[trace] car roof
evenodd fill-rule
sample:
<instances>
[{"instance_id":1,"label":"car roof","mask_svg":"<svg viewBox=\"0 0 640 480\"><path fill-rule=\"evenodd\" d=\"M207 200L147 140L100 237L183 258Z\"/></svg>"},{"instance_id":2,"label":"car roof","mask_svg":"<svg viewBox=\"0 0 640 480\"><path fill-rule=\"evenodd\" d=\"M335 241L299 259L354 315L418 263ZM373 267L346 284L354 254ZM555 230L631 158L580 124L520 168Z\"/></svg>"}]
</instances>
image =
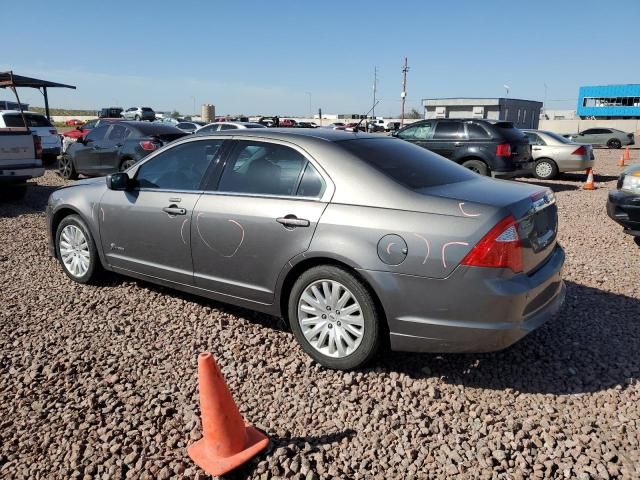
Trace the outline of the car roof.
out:
<instances>
[{"instance_id":1,"label":"car roof","mask_svg":"<svg viewBox=\"0 0 640 480\"><path fill-rule=\"evenodd\" d=\"M318 139L330 142L337 142L350 140L372 138L370 139L390 138L385 136L359 132L341 131L330 129L288 129L271 128L267 129L245 129L229 130L218 132L214 132L207 135L214 136L226 136L230 135L236 137L257 137L268 138L278 140L289 140L293 141L306 138Z\"/></svg>"},{"instance_id":2,"label":"car roof","mask_svg":"<svg viewBox=\"0 0 640 480\"><path fill-rule=\"evenodd\" d=\"M0 114L21 114L20 110L0 110ZM24 114L37 115L44 116L44 114L37 112L28 111L24 111Z\"/></svg>"}]
</instances>

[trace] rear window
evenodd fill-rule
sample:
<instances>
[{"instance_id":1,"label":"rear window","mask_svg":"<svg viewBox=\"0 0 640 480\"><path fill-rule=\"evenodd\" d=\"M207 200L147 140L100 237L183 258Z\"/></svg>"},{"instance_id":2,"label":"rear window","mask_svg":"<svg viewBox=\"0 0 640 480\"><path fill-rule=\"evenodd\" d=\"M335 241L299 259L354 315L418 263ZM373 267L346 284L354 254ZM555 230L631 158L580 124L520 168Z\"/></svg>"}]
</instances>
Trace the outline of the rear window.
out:
<instances>
[{"instance_id":1,"label":"rear window","mask_svg":"<svg viewBox=\"0 0 640 480\"><path fill-rule=\"evenodd\" d=\"M497 122L492 124L492 125L497 131L504 139L509 141L528 142L528 140L522 131L514 127L513 123L509 122Z\"/></svg>"},{"instance_id":2,"label":"rear window","mask_svg":"<svg viewBox=\"0 0 640 480\"><path fill-rule=\"evenodd\" d=\"M476 174L453 162L411 143L397 139L381 138L383 139L362 139L340 142L340 145L363 161L395 181L412 190L464 181L476 178Z\"/></svg>"},{"instance_id":3,"label":"rear window","mask_svg":"<svg viewBox=\"0 0 640 480\"><path fill-rule=\"evenodd\" d=\"M140 124L136 124L135 128L139 131L144 135L153 135L178 134L183 135L183 132L171 125L159 123L140 122Z\"/></svg>"},{"instance_id":4,"label":"rear window","mask_svg":"<svg viewBox=\"0 0 640 480\"><path fill-rule=\"evenodd\" d=\"M28 126L29 127L51 127L52 125L46 117L42 115L32 114L26 113L25 116ZM20 114L3 114L4 121L7 127L25 127L24 123Z\"/></svg>"},{"instance_id":5,"label":"rear window","mask_svg":"<svg viewBox=\"0 0 640 480\"><path fill-rule=\"evenodd\" d=\"M143 107L142 106L141 111L145 111L149 112L150 111L154 111L151 108L147 107Z\"/></svg>"},{"instance_id":6,"label":"rear window","mask_svg":"<svg viewBox=\"0 0 640 480\"><path fill-rule=\"evenodd\" d=\"M553 132L545 131L545 134L550 137L561 143L569 144L574 142L565 137Z\"/></svg>"}]
</instances>

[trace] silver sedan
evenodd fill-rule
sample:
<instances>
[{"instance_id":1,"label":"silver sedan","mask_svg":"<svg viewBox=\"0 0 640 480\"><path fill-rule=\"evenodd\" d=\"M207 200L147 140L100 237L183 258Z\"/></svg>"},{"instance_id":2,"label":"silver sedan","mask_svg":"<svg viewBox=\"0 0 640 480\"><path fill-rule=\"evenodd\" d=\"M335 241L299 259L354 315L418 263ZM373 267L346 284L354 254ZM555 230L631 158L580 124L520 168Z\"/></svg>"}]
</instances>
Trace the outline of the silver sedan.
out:
<instances>
[{"instance_id":1,"label":"silver sedan","mask_svg":"<svg viewBox=\"0 0 640 480\"><path fill-rule=\"evenodd\" d=\"M583 171L594 166L594 157L592 145L586 144L581 144L568 139L554 132L539 130L523 130L529 141L532 146L532 155L535 162L534 174L537 178L546 180L554 178L561 172Z\"/></svg>"},{"instance_id":2,"label":"silver sedan","mask_svg":"<svg viewBox=\"0 0 640 480\"><path fill-rule=\"evenodd\" d=\"M324 366L340 369L356 368L372 358L381 344L388 342L394 350L441 352L476 352L503 349L544 323L562 305L565 289L561 274L565 254L556 241L557 211L552 191L541 187L485 178L423 148L395 138L322 129L239 129L208 135L191 135L162 147L124 172L77 182L52 193L47 208L51 252L60 261L63 271L75 282L88 283L103 269L285 318L304 351Z\"/></svg>"}]
</instances>

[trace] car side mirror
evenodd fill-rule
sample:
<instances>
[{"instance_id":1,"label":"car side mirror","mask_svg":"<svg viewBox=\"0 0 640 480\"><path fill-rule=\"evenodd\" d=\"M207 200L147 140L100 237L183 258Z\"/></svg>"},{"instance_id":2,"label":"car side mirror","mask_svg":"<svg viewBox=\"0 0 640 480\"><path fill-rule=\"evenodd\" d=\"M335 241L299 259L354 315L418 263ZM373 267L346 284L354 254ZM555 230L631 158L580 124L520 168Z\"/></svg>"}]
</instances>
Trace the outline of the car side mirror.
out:
<instances>
[{"instance_id":1,"label":"car side mirror","mask_svg":"<svg viewBox=\"0 0 640 480\"><path fill-rule=\"evenodd\" d=\"M131 185L131 180L126 172L120 172L107 175L106 180L107 187L111 190L121 191L125 191L129 189Z\"/></svg>"},{"instance_id":2,"label":"car side mirror","mask_svg":"<svg viewBox=\"0 0 640 480\"><path fill-rule=\"evenodd\" d=\"M398 130L394 130L391 134L391 136L396 137L398 136Z\"/></svg>"}]
</instances>

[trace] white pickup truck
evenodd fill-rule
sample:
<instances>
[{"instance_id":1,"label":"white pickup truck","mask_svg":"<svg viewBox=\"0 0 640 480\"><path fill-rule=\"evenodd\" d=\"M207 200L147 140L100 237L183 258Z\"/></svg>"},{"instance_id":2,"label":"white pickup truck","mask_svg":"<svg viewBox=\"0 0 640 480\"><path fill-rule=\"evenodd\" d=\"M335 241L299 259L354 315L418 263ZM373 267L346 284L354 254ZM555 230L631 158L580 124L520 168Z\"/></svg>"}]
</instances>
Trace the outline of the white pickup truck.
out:
<instances>
[{"instance_id":1,"label":"white pickup truck","mask_svg":"<svg viewBox=\"0 0 640 480\"><path fill-rule=\"evenodd\" d=\"M11 198L22 196L26 191L26 180L44 175L44 170L42 162L42 147L40 137L27 128L21 127L17 128L0 128L0 193Z\"/></svg>"}]
</instances>

